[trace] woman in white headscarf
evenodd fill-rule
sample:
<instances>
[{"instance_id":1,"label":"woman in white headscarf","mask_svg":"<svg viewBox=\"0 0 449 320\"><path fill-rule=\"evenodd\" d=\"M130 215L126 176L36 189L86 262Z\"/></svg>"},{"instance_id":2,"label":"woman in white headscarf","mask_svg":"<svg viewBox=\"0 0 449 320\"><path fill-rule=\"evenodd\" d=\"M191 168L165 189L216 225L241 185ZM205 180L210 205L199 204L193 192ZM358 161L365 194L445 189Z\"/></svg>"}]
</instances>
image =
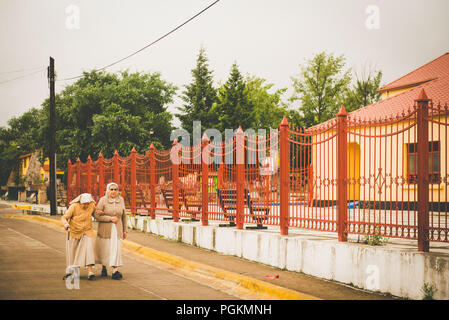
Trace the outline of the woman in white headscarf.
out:
<instances>
[{"instance_id":1,"label":"woman in white headscarf","mask_svg":"<svg viewBox=\"0 0 449 320\"><path fill-rule=\"evenodd\" d=\"M111 182L107 186L105 195L99 201L96 208L94 216L98 221L98 229L95 247L95 260L97 264L102 264L102 277L107 276L107 266L112 267L112 279L121 280L122 276L118 269L122 264L121 241L127 237L127 225L124 199L119 195L117 183Z\"/></svg>"},{"instance_id":2,"label":"woman in white headscarf","mask_svg":"<svg viewBox=\"0 0 449 320\"><path fill-rule=\"evenodd\" d=\"M89 193L83 193L71 201L68 209L64 215L60 218L66 231L69 231L67 247L67 267L87 267L88 271L88 279L93 280L95 276L91 268L95 265L94 244L94 232L92 226L92 215L95 210L95 201ZM63 278L64 280L72 273L67 273Z\"/></svg>"}]
</instances>

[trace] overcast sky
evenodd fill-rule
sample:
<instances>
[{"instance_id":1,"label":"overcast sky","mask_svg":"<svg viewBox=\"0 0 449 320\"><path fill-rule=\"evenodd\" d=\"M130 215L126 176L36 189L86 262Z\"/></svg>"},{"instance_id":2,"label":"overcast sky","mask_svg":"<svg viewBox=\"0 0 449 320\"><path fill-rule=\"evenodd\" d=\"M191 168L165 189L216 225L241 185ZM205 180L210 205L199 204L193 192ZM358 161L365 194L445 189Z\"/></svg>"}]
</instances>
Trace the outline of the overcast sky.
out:
<instances>
[{"instance_id":1,"label":"overcast sky","mask_svg":"<svg viewBox=\"0 0 449 320\"><path fill-rule=\"evenodd\" d=\"M194 66L200 47L204 46L216 84L227 80L232 62L237 62L242 73L265 78L277 88L289 88L284 100L291 94L292 76L299 76L299 66L323 50L347 57L347 66L360 71L365 64L384 73L382 84L388 83L439 56L449 51L449 0L441 0L222 0L196 19L155 45L108 69L109 73L121 70L160 72L163 79L179 86L178 95L191 80L191 70ZM40 71L49 65L49 56L55 57L55 67L59 79L80 75L82 71L101 67L126 56L150 43L215 1L210 0L0 0L0 37L1 41L0 62L0 126L5 126L8 119L40 105L50 95L45 71ZM57 93L74 81L59 81L56 86ZM9 80L37 71L34 75L13 81ZM173 104L169 109L175 111Z\"/></svg>"}]
</instances>

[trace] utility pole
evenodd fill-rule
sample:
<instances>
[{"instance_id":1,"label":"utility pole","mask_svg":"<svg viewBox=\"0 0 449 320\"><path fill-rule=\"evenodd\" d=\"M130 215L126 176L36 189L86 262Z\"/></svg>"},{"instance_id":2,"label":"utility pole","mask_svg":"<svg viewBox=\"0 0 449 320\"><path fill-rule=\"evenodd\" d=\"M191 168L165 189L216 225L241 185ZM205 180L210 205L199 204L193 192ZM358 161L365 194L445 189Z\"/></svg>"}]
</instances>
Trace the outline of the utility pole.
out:
<instances>
[{"instance_id":1,"label":"utility pole","mask_svg":"<svg viewBox=\"0 0 449 320\"><path fill-rule=\"evenodd\" d=\"M49 116L50 124L50 148L49 152L50 166L50 214L55 216L57 212L56 203L56 150L55 133L56 129L55 120L55 82L54 63L54 59L50 56L50 65L48 69L48 75L50 91L50 118Z\"/></svg>"}]
</instances>

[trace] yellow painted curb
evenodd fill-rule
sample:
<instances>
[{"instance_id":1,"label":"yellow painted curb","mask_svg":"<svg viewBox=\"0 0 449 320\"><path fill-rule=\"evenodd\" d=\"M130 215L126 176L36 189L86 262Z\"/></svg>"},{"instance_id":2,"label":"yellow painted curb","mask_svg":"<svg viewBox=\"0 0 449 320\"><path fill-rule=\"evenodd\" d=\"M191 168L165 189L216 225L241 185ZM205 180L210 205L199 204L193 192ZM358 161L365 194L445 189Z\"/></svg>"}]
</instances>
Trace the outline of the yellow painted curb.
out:
<instances>
[{"instance_id":1,"label":"yellow painted curb","mask_svg":"<svg viewBox=\"0 0 449 320\"><path fill-rule=\"evenodd\" d=\"M195 262L160 251L146 247L129 240L123 240L122 243L124 247L133 252L152 261L156 261L187 272L191 272L221 280L228 281L241 288L248 290L266 300L320 300L319 298L289 289L278 286L267 282L252 278L243 276L236 273L217 268L207 265L201 263ZM34 216L14 214L3 214L2 217L16 219L31 220L37 222L51 225L55 227L62 227L61 221L39 216Z\"/></svg>"},{"instance_id":2,"label":"yellow painted curb","mask_svg":"<svg viewBox=\"0 0 449 320\"><path fill-rule=\"evenodd\" d=\"M26 210L31 210L31 206L27 206L23 205L22 206L16 205L11 205L11 208L15 209Z\"/></svg>"},{"instance_id":3,"label":"yellow painted curb","mask_svg":"<svg viewBox=\"0 0 449 320\"><path fill-rule=\"evenodd\" d=\"M146 247L128 240L123 242L128 249L148 258L148 259L155 260L168 264L178 269L183 269L187 271L200 273L207 276L223 280L231 281L235 284L245 288L259 295L263 295L263 299L300 300L319 300L316 297L285 288L253 278L242 276L236 273L224 270L178 257L159 251Z\"/></svg>"},{"instance_id":4,"label":"yellow painted curb","mask_svg":"<svg viewBox=\"0 0 449 320\"><path fill-rule=\"evenodd\" d=\"M37 215L14 214L2 214L1 217L13 219L30 220L46 224L49 224L55 227L62 227L62 222L59 220L55 220L47 218Z\"/></svg>"}]
</instances>

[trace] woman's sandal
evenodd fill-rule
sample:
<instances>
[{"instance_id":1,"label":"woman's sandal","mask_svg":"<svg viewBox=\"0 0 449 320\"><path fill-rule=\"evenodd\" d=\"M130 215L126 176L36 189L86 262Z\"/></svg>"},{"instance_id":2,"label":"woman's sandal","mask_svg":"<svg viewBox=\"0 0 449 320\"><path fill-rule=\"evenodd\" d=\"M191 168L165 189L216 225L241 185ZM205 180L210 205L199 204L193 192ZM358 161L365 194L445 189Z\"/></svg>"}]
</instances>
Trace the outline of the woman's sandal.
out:
<instances>
[{"instance_id":1,"label":"woman's sandal","mask_svg":"<svg viewBox=\"0 0 449 320\"><path fill-rule=\"evenodd\" d=\"M123 277L122 274L118 271L114 272L112 275L112 279L117 280L123 279L121 278Z\"/></svg>"}]
</instances>

